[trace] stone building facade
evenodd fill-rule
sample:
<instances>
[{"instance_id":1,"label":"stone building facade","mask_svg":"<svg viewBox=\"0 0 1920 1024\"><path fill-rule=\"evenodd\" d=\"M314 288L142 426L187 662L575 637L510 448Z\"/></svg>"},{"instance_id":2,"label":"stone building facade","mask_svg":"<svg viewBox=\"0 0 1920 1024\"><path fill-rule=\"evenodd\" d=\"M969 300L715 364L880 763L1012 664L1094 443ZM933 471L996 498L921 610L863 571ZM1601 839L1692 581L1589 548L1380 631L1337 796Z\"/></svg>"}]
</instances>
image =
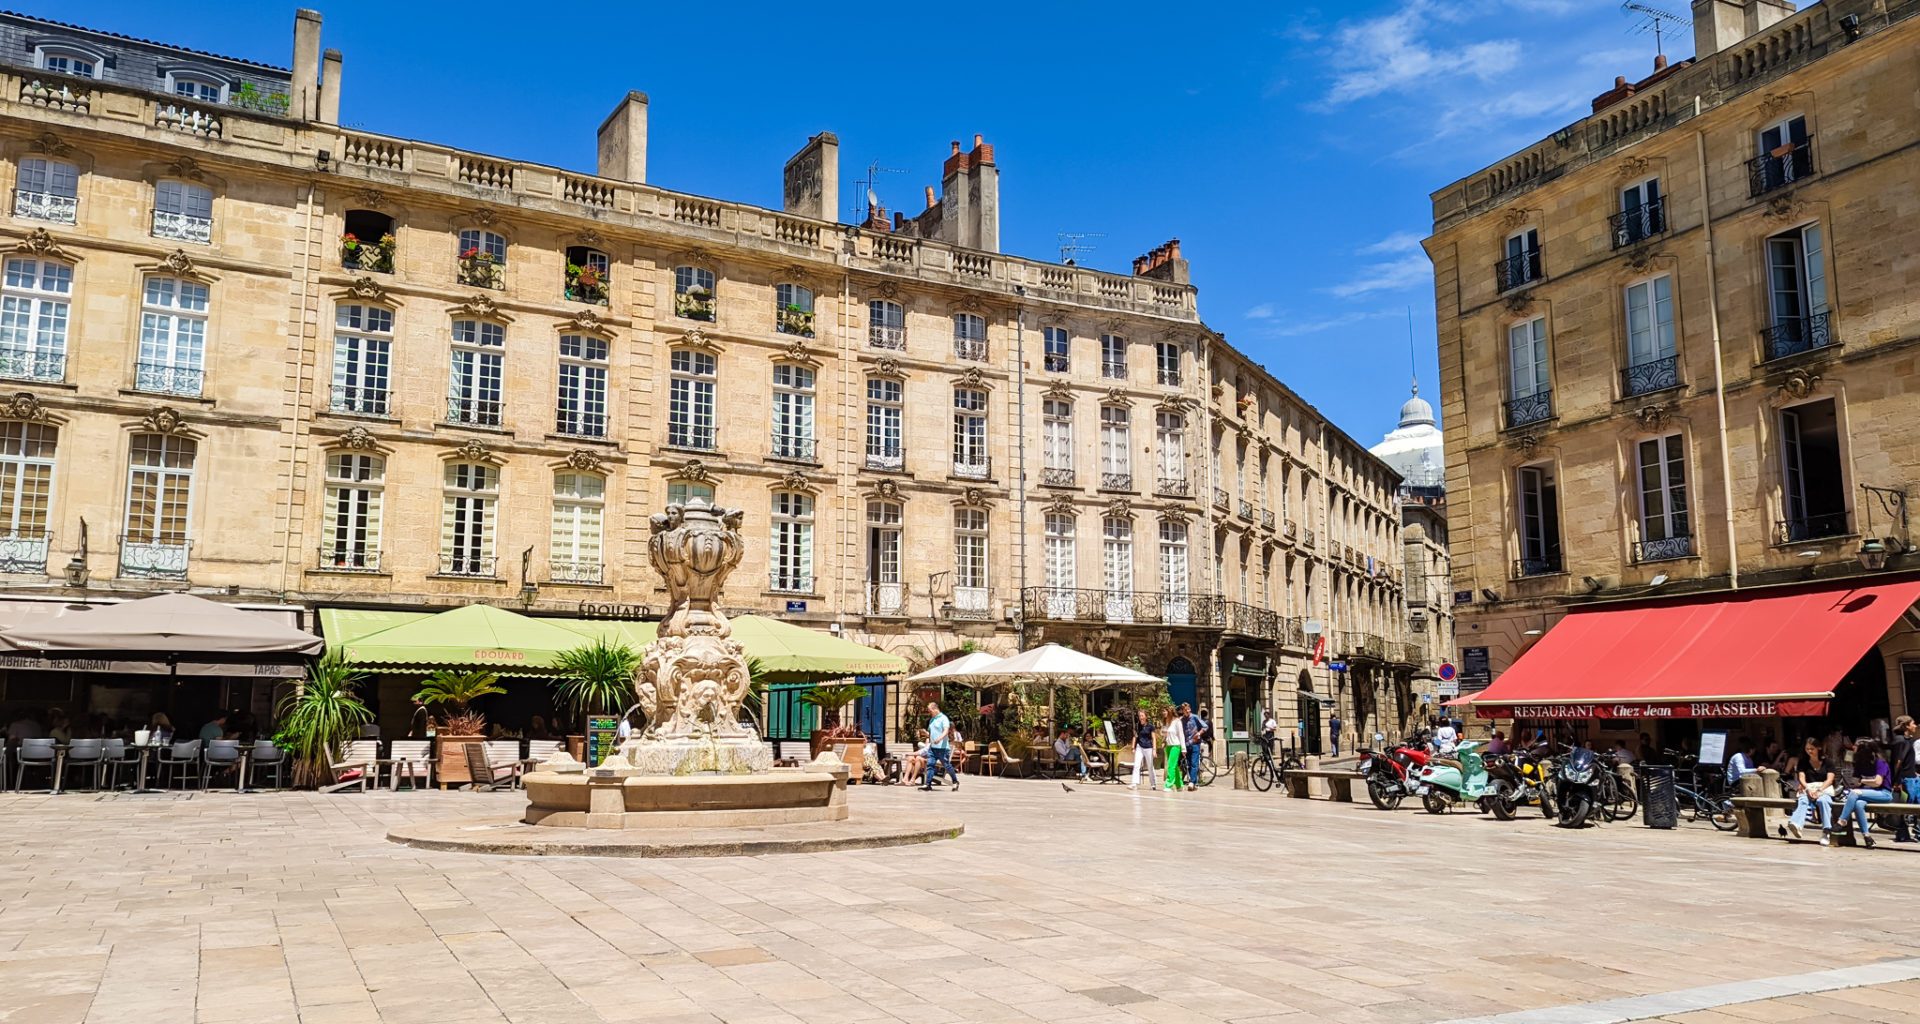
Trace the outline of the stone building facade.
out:
<instances>
[{"instance_id":1,"label":"stone building facade","mask_svg":"<svg viewBox=\"0 0 1920 1024\"><path fill-rule=\"evenodd\" d=\"M1435 267L1453 567L1462 646L1486 649L1496 676L1570 608L1610 600L1850 578L1920 568L1906 525L1905 496L1920 469L1920 399L1914 362L1920 335L1911 266L1920 231L1912 184L1920 172L1912 98L1920 84L1920 3L1830 0L1797 10L1780 0L1702 0L1694 5L1696 56L1599 95L1589 118L1432 194L1435 230L1425 245ZM1920 685L1920 637L1900 626L1879 645L1892 711L1909 710Z\"/></svg>"},{"instance_id":2,"label":"stone building facade","mask_svg":"<svg viewBox=\"0 0 1920 1024\"><path fill-rule=\"evenodd\" d=\"M780 211L671 192L645 184L647 97L630 93L601 127L596 175L345 129L337 123L343 59L319 48L319 15L299 13L292 72L195 54L220 89L192 95L77 67L0 66L0 184L11 198L0 232L7 262L4 377L10 596L65 601L180 589L307 608L441 608L486 601L538 615L646 614L664 594L645 561L648 514L696 497L747 510L748 550L725 599L731 610L777 614L929 663L970 638L1003 653L1043 639L1083 639L1159 674L1185 660L1198 703L1219 706L1222 645L1267 656L1262 680L1305 657L1304 620L1320 616L1353 635L1355 663L1387 665L1398 535L1382 517L1398 478L1202 324L1177 242L1116 274L1001 255L993 147L953 145L938 196L919 217L837 224L837 139L814 136L787 165ZM101 34L36 24L46 53L94 45ZM286 110L230 100L262 75L283 84ZM1208 501L1212 437L1233 460L1233 482Z\"/></svg>"}]
</instances>

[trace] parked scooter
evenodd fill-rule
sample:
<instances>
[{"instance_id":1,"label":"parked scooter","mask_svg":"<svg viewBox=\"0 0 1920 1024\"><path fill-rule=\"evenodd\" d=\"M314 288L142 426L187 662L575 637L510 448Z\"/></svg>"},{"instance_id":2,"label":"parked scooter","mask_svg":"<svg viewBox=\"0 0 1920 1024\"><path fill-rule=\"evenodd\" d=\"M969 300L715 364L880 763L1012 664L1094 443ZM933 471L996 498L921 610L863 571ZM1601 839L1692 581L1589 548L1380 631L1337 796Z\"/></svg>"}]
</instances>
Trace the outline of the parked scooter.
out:
<instances>
[{"instance_id":1,"label":"parked scooter","mask_svg":"<svg viewBox=\"0 0 1920 1024\"><path fill-rule=\"evenodd\" d=\"M1562 827L1581 828L1598 805L1599 783L1597 776L1600 770L1593 751L1584 747L1577 747L1569 753L1557 772L1555 799L1559 806L1559 823Z\"/></svg>"},{"instance_id":2,"label":"parked scooter","mask_svg":"<svg viewBox=\"0 0 1920 1024\"><path fill-rule=\"evenodd\" d=\"M1423 734L1417 734L1390 752L1362 749L1358 770L1365 777L1369 797L1378 809L1390 811L1396 809L1404 798L1417 790L1419 770L1430 760ZM1383 736L1376 734L1376 742L1383 740Z\"/></svg>"},{"instance_id":3,"label":"parked scooter","mask_svg":"<svg viewBox=\"0 0 1920 1024\"><path fill-rule=\"evenodd\" d=\"M1481 745L1477 740L1458 743L1451 758L1435 757L1420 772L1418 790L1426 810L1433 814L1445 814L1455 803L1466 802L1475 803L1483 810L1487 809L1485 800L1489 791L1489 778L1481 756L1477 751Z\"/></svg>"},{"instance_id":4,"label":"parked scooter","mask_svg":"<svg viewBox=\"0 0 1920 1024\"><path fill-rule=\"evenodd\" d=\"M1552 818L1554 814L1550 790L1550 778L1553 768L1549 745L1542 743L1527 751L1495 757L1486 761L1490 790L1485 802L1489 811L1500 820L1512 820L1521 806L1537 803L1544 817Z\"/></svg>"}]
</instances>

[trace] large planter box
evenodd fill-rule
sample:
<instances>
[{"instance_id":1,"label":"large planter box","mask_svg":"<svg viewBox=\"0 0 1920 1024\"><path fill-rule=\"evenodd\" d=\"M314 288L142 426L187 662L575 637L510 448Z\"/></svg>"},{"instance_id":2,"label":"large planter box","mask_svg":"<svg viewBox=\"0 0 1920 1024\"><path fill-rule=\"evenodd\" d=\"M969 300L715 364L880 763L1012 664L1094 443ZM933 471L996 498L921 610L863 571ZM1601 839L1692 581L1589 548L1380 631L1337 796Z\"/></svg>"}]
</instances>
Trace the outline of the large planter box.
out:
<instances>
[{"instance_id":1,"label":"large planter box","mask_svg":"<svg viewBox=\"0 0 1920 1024\"><path fill-rule=\"evenodd\" d=\"M457 736L441 734L436 737L435 755L436 759L435 773L441 789L467 784L472 781L464 752L464 743L484 742L484 736Z\"/></svg>"}]
</instances>

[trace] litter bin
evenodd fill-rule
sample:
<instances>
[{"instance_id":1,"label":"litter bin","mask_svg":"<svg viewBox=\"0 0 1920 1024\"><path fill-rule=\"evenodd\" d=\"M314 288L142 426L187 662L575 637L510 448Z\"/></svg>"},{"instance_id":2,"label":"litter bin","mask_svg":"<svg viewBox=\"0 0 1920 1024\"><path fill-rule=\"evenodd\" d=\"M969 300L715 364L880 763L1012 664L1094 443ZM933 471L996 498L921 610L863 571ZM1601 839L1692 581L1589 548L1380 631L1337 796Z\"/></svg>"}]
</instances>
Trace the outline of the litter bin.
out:
<instances>
[{"instance_id":1,"label":"litter bin","mask_svg":"<svg viewBox=\"0 0 1920 1024\"><path fill-rule=\"evenodd\" d=\"M1673 766L1659 765L1641 765L1640 769L1645 786L1643 821L1647 827L1659 829L1672 829L1676 827L1678 818L1678 808Z\"/></svg>"}]
</instances>

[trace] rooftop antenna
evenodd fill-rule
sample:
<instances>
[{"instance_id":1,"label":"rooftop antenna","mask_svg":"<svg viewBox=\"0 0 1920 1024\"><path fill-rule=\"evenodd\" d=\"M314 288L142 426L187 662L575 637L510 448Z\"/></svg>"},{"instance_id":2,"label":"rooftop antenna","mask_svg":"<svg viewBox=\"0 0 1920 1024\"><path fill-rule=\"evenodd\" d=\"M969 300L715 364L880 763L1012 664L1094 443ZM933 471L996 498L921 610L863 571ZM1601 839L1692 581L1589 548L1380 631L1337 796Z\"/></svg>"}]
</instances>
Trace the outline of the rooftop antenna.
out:
<instances>
[{"instance_id":1,"label":"rooftop antenna","mask_svg":"<svg viewBox=\"0 0 1920 1024\"><path fill-rule=\"evenodd\" d=\"M1692 25L1690 18L1645 4L1629 0L1621 5L1623 10L1644 16L1628 31L1640 33L1651 31L1656 35L1656 53L1664 57L1663 39L1664 23L1671 22L1680 25Z\"/></svg>"},{"instance_id":2,"label":"rooftop antenna","mask_svg":"<svg viewBox=\"0 0 1920 1024\"><path fill-rule=\"evenodd\" d=\"M1062 263L1078 265L1077 257L1081 254L1094 251L1095 246L1083 243L1085 239L1105 237L1104 233L1083 233L1059 232L1057 235Z\"/></svg>"},{"instance_id":3,"label":"rooftop antenna","mask_svg":"<svg viewBox=\"0 0 1920 1024\"><path fill-rule=\"evenodd\" d=\"M878 179L878 175L884 173L908 173L904 170L884 168L877 159L869 163L865 177L856 182L862 186L861 194L864 199L865 207L857 207L856 223L863 224L870 218L874 210L880 206L875 187Z\"/></svg>"}]
</instances>

